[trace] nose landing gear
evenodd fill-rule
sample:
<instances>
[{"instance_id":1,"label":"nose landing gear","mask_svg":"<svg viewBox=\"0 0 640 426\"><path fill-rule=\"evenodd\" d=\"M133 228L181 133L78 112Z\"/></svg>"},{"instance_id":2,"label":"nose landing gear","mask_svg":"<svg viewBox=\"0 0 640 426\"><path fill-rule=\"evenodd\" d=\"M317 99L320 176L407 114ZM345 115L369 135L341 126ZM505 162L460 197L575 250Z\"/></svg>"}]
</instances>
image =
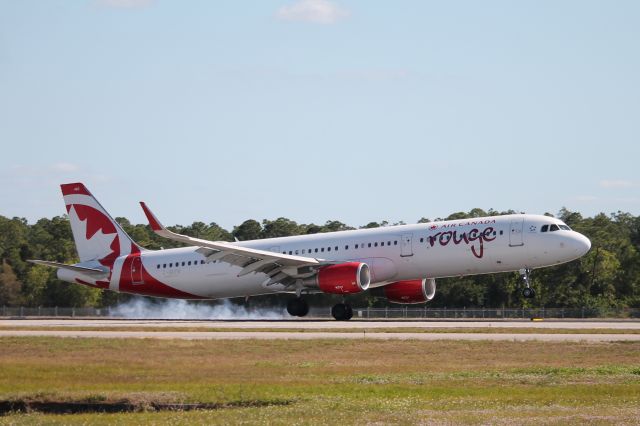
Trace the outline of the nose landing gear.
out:
<instances>
[{"instance_id":1,"label":"nose landing gear","mask_svg":"<svg viewBox=\"0 0 640 426\"><path fill-rule=\"evenodd\" d=\"M522 291L522 294L524 298L530 299L535 297L535 291L530 285L530 276L531 270L527 268L528 269L521 269L519 272L525 286Z\"/></svg>"}]
</instances>

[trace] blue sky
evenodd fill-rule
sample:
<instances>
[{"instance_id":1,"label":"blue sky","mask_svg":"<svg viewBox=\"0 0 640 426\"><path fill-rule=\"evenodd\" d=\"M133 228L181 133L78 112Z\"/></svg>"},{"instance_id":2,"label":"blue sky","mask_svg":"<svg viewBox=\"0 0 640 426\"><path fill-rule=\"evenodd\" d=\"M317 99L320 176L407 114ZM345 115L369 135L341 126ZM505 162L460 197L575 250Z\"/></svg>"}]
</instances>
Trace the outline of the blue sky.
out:
<instances>
[{"instance_id":1,"label":"blue sky","mask_svg":"<svg viewBox=\"0 0 640 426\"><path fill-rule=\"evenodd\" d=\"M137 224L145 221L137 202L144 199L166 224L214 221L229 229L247 219L287 217L302 223L321 223L334 218L355 226L381 220L415 222L422 216L432 218L471 208L513 209L530 213L556 212L563 206L587 215L620 210L640 215L640 1L408 1L390 2L343 0L182 1L156 0L22 1L0 0L0 215L25 217L30 221L65 213L57 184L82 180L114 216L125 216Z\"/></svg>"}]
</instances>

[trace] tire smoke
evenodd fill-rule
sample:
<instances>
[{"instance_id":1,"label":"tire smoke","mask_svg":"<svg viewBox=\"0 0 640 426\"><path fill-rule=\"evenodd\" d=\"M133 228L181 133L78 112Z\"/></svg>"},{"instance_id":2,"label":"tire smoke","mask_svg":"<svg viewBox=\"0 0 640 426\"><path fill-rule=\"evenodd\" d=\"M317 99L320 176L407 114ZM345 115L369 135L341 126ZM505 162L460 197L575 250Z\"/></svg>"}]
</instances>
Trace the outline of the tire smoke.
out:
<instances>
[{"instance_id":1,"label":"tire smoke","mask_svg":"<svg viewBox=\"0 0 640 426\"><path fill-rule=\"evenodd\" d=\"M135 298L112 308L110 316L131 319L194 319L207 320L211 319L240 320L279 319L285 318L287 315L284 309L270 308L248 308L244 306L234 304L228 300L221 300L215 305L176 299L154 301L143 298Z\"/></svg>"}]
</instances>

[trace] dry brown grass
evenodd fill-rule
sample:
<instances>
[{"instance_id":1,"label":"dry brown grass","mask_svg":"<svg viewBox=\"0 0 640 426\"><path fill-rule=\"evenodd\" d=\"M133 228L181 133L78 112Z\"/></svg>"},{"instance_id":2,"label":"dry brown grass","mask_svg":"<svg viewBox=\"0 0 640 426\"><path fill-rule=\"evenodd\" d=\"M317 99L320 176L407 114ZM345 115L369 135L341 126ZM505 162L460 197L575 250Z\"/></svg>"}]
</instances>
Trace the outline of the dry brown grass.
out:
<instances>
[{"instance_id":1,"label":"dry brown grass","mask_svg":"<svg viewBox=\"0 0 640 426\"><path fill-rule=\"evenodd\" d=\"M344 423L426 423L430 420L442 423L509 422L527 423L532 419L542 423L556 422L629 423L640 414L640 343L598 343L422 341L323 340L305 341L213 341L29 338L0 338L0 398L30 397L114 399L128 397L170 400L178 402L295 401L291 406L281 407L238 408L199 413L147 413L108 415L44 416L39 415L0 417L0 422L125 423L323 423L328 419L340 419Z\"/></svg>"}]
</instances>

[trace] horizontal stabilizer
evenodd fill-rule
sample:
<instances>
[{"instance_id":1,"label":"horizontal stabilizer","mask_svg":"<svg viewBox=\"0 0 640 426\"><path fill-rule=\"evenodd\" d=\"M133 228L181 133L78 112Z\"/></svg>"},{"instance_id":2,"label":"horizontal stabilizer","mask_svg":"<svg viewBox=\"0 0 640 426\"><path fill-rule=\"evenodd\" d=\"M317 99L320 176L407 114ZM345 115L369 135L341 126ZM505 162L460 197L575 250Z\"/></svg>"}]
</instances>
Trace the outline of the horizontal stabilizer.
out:
<instances>
[{"instance_id":1,"label":"horizontal stabilizer","mask_svg":"<svg viewBox=\"0 0 640 426\"><path fill-rule=\"evenodd\" d=\"M102 269L86 267L83 266L71 265L56 262L41 260L28 260L28 262L45 266L57 268L65 269L85 274L96 278L107 277L110 272L105 268L104 270Z\"/></svg>"}]
</instances>

